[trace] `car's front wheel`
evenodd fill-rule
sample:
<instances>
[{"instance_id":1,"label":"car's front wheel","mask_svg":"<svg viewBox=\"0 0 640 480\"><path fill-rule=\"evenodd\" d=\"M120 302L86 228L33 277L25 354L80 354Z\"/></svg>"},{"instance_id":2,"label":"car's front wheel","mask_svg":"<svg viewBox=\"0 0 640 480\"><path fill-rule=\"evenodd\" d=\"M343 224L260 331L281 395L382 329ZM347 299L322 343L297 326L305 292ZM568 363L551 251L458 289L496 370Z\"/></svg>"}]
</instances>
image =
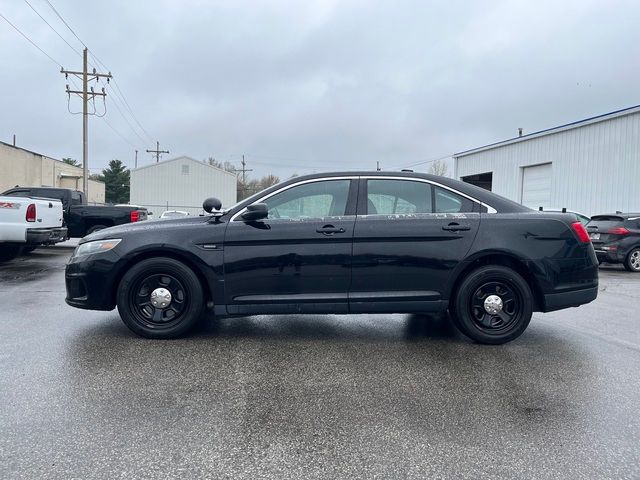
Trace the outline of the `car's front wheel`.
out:
<instances>
[{"instance_id":1,"label":"car's front wheel","mask_svg":"<svg viewBox=\"0 0 640 480\"><path fill-rule=\"evenodd\" d=\"M631 250L627 256L625 260L624 265L625 269L631 272L640 272L640 248L636 248Z\"/></svg>"},{"instance_id":2,"label":"car's front wheel","mask_svg":"<svg viewBox=\"0 0 640 480\"><path fill-rule=\"evenodd\" d=\"M510 268L502 266L495 265L481 267L469 273L460 285L452 301L451 313L455 324L465 335L478 342L489 344L502 344L513 340L521 335L527 327L530 321L533 309L532 292L527 282L517 272Z\"/></svg>"},{"instance_id":3,"label":"car's front wheel","mask_svg":"<svg viewBox=\"0 0 640 480\"><path fill-rule=\"evenodd\" d=\"M117 307L123 321L132 331L146 338L166 339L180 336L192 329L201 317L204 304L204 296L202 286L196 274L184 264L174 259L161 257L143 260L129 269L120 282L117 297Z\"/></svg>"}]
</instances>

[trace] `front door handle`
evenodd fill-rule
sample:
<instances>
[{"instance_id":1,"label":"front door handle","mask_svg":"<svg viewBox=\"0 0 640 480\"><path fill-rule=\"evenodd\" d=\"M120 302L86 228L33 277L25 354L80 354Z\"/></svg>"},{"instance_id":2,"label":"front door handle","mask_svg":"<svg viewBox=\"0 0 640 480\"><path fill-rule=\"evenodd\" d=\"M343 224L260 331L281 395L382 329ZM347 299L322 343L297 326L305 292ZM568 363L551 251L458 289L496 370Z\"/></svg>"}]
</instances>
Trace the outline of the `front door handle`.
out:
<instances>
[{"instance_id":1,"label":"front door handle","mask_svg":"<svg viewBox=\"0 0 640 480\"><path fill-rule=\"evenodd\" d=\"M344 233L346 229L342 228L336 228L335 226L331 225L326 225L316 230L317 233L321 233L325 235L332 235L338 233Z\"/></svg>"},{"instance_id":2,"label":"front door handle","mask_svg":"<svg viewBox=\"0 0 640 480\"><path fill-rule=\"evenodd\" d=\"M468 225L462 225L455 222L453 222L441 228L446 231L468 231L472 228Z\"/></svg>"}]
</instances>

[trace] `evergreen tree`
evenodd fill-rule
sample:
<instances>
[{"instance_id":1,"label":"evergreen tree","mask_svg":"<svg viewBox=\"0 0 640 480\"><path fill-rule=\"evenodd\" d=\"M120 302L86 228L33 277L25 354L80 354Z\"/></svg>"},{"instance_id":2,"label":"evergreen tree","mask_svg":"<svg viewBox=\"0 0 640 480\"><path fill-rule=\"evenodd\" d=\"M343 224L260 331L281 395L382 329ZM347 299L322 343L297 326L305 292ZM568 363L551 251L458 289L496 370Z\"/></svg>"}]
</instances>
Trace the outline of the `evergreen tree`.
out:
<instances>
[{"instance_id":1,"label":"evergreen tree","mask_svg":"<svg viewBox=\"0 0 640 480\"><path fill-rule=\"evenodd\" d=\"M62 159L62 162L72 166L80 167L83 165L76 160L68 157L67 157Z\"/></svg>"},{"instance_id":2,"label":"evergreen tree","mask_svg":"<svg viewBox=\"0 0 640 480\"><path fill-rule=\"evenodd\" d=\"M130 196L130 172L120 160L115 159L110 161L107 168L102 170L102 173L95 179L105 183L105 201L108 203L128 203Z\"/></svg>"}]
</instances>

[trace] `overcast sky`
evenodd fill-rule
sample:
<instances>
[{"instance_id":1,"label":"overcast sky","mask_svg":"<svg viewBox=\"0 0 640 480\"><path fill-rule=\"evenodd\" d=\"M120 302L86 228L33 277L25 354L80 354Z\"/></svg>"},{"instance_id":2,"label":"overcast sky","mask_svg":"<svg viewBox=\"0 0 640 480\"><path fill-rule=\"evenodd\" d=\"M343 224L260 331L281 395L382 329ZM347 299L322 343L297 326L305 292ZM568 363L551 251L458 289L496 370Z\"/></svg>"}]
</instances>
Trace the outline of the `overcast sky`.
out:
<instances>
[{"instance_id":1,"label":"overcast sky","mask_svg":"<svg viewBox=\"0 0 640 480\"><path fill-rule=\"evenodd\" d=\"M640 103L640 1L627 1L411 1L241 1L116 1L50 0L53 5L85 44L112 72L146 135L108 87L106 121L126 138L126 142L100 118L89 118L90 166L94 173L115 157L133 167L135 149L139 149L139 166L153 161L144 149L155 148L154 139L171 152L166 158L181 155L239 162L242 152L256 175L274 173L284 178L294 173L342 169L374 169L378 160L384 170L397 169L517 135L518 126L528 133ZM15 133L18 145L57 158L82 158L81 116L68 113L64 78L58 67L0 18L0 140L9 142ZM81 58L54 33L23 0L0 0L0 12L66 69L81 69ZM28 0L34 8L78 51L82 46L44 0ZM71 98L71 111L81 110L80 100ZM430 164L423 163L413 168L425 171Z\"/></svg>"}]
</instances>

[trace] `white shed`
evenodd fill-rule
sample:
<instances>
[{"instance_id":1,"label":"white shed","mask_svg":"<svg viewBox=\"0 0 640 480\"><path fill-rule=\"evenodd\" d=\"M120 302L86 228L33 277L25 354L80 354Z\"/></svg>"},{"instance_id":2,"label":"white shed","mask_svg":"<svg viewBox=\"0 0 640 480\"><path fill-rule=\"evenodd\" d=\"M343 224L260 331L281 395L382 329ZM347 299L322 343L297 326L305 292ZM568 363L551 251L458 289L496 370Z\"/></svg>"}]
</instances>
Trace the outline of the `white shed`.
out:
<instances>
[{"instance_id":1,"label":"white shed","mask_svg":"<svg viewBox=\"0 0 640 480\"><path fill-rule=\"evenodd\" d=\"M454 154L454 174L455 178L484 187L496 193L533 208L564 208L589 215L618 211L629 212L640 212L640 189L637 184L640 179L640 106L632 107Z\"/></svg>"},{"instance_id":2,"label":"white shed","mask_svg":"<svg viewBox=\"0 0 640 480\"><path fill-rule=\"evenodd\" d=\"M154 217L158 218L164 210L179 210L186 211L193 215L203 214L202 203L206 198L214 196L220 199L225 207L233 205L236 201L237 178L235 174L185 156L155 163L131 170L130 183L130 204L143 206L154 213Z\"/></svg>"}]
</instances>

